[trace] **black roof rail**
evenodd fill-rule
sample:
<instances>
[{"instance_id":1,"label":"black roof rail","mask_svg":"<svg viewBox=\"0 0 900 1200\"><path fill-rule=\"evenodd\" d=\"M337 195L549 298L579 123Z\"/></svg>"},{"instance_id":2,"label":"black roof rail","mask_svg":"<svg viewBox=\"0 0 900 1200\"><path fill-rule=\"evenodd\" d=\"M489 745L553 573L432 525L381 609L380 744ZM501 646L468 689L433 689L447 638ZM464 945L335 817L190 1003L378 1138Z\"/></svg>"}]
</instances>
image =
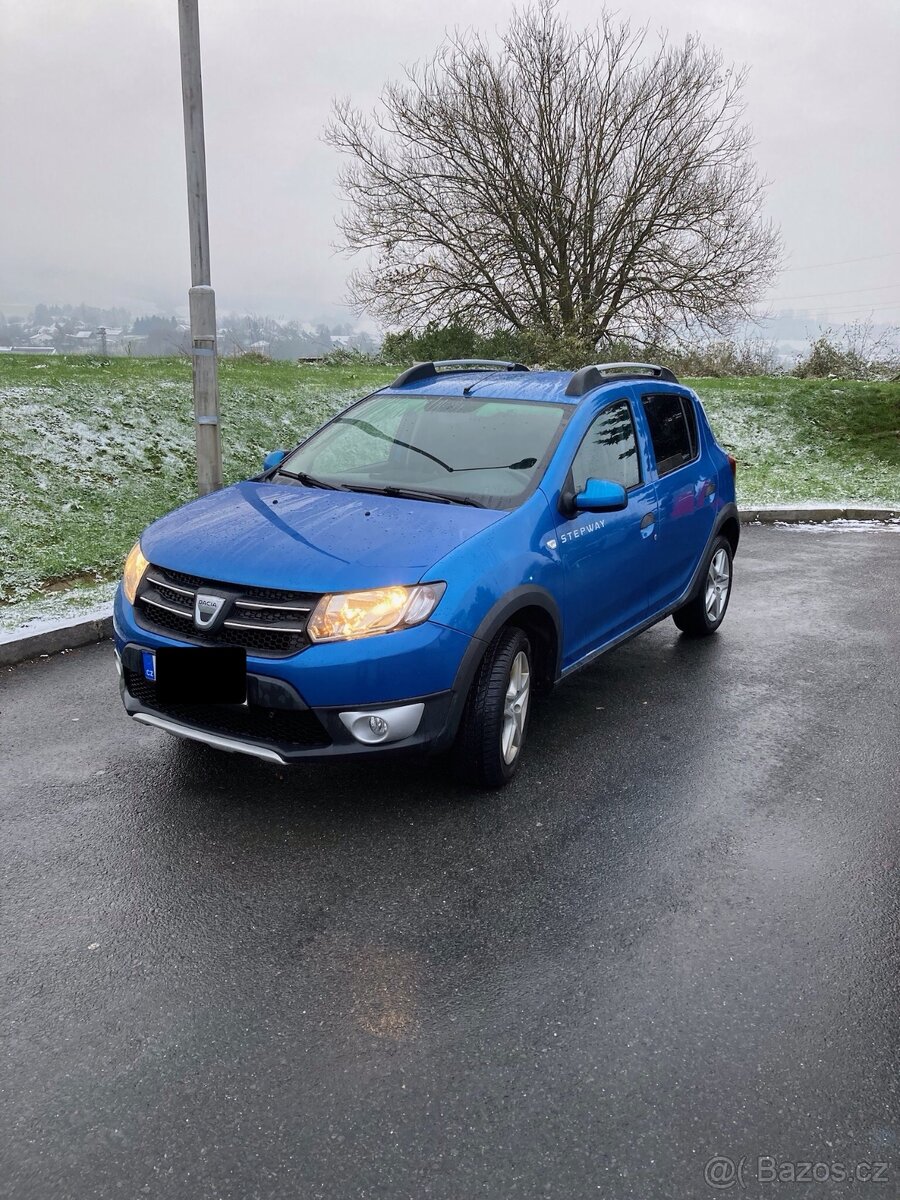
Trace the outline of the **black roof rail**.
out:
<instances>
[{"instance_id":1,"label":"black roof rail","mask_svg":"<svg viewBox=\"0 0 900 1200\"><path fill-rule=\"evenodd\" d=\"M530 370L525 364L502 360L474 359L457 359L430 361L417 363L400 374L389 386L396 387L428 378L433 378L439 374L439 368L463 371L473 368L482 368L490 370L501 370L521 372Z\"/></svg>"},{"instance_id":2,"label":"black roof rail","mask_svg":"<svg viewBox=\"0 0 900 1200\"><path fill-rule=\"evenodd\" d=\"M581 396L616 377L654 378L663 381L676 384L680 381L669 368L652 364L632 362L617 362L615 363L604 363L586 366L574 372L565 390L566 396Z\"/></svg>"}]
</instances>

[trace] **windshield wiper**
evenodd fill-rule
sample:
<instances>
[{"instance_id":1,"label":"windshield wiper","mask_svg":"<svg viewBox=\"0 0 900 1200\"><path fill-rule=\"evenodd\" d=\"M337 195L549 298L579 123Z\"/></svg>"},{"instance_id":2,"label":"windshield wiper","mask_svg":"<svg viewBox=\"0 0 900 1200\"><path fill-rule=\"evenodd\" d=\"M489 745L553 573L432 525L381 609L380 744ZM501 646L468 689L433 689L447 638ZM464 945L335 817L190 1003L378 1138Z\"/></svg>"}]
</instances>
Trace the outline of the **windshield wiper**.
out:
<instances>
[{"instance_id":1,"label":"windshield wiper","mask_svg":"<svg viewBox=\"0 0 900 1200\"><path fill-rule=\"evenodd\" d=\"M534 457L529 457L513 463L483 466L461 467L451 468L454 473L470 471L495 470L504 470L508 469L523 470L536 466L538 460Z\"/></svg>"},{"instance_id":2,"label":"windshield wiper","mask_svg":"<svg viewBox=\"0 0 900 1200\"><path fill-rule=\"evenodd\" d=\"M432 453L401 439L391 437L368 422L355 418L341 416L335 419L335 424L342 423L355 426L372 436L409 450L430 460L449 473L484 470L527 469L534 467L538 461L536 457L528 457L514 463L465 467L454 467Z\"/></svg>"},{"instance_id":3,"label":"windshield wiper","mask_svg":"<svg viewBox=\"0 0 900 1200\"><path fill-rule=\"evenodd\" d=\"M412 444L390 436L379 430L368 422L353 418L341 416L335 419L335 423L349 424L360 428L371 436L387 441L391 444L405 448L419 454L433 462L448 472L452 472L454 468L433 454Z\"/></svg>"},{"instance_id":4,"label":"windshield wiper","mask_svg":"<svg viewBox=\"0 0 900 1200\"><path fill-rule=\"evenodd\" d=\"M387 495L395 497L464 505L484 508L486 506L480 501L468 496L458 496L413 489L408 489L392 485L386 485L382 487L353 485L350 490L366 493Z\"/></svg>"},{"instance_id":5,"label":"windshield wiper","mask_svg":"<svg viewBox=\"0 0 900 1200\"><path fill-rule=\"evenodd\" d=\"M297 480L305 486L330 490L346 490L342 485L325 481L318 478L305 472L295 472L279 469L276 473L291 479Z\"/></svg>"}]
</instances>

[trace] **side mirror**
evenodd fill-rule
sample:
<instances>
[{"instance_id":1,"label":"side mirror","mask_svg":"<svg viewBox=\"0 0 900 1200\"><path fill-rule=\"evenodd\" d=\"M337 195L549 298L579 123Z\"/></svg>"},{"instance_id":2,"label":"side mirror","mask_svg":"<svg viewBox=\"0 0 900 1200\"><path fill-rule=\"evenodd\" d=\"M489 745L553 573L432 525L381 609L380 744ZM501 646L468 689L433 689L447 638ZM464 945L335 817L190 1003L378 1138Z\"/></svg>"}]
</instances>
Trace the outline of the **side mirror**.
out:
<instances>
[{"instance_id":1,"label":"side mirror","mask_svg":"<svg viewBox=\"0 0 900 1200\"><path fill-rule=\"evenodd\" d=\"M574 507L578 510L592 512L619 511L626 508L628 503L626 491L621 484L608 480L590 478L586 481L584 490L574 497Z\"/></svg>"},{"instance_id":2,"label":"side mirror","mask_svg":"<svg viewBox=\"0 0 900 1200\"><path fill-rule=\"evenodd\" d=\"M280 465L287 455L288 451L280 449L269 452L263 460L263 472L267 472Z\"/></svg>"}]
</instances>

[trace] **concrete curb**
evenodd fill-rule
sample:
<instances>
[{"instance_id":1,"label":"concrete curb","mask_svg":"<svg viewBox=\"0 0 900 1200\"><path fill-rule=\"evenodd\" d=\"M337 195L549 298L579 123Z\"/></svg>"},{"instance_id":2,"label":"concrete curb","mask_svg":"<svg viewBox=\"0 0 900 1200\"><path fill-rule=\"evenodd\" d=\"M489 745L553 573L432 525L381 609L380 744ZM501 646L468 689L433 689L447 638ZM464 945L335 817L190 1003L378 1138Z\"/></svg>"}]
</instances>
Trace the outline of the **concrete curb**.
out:
<instances>
[{"instance_id":1,"label":"concrete curb","mask_svg":"<svg viewBox=\"0 0 900 1200\"><path fill-rule=\"evenodd\" d=\"M9 666L44 655L48 655L107 639L112 636L112 617L108 616L78 620L33 634L15 634L5 640L0 639L0 667ZM860 506L833 507L829 506L758 506L739 510L741 523L819 523L843 520L877 523L900 520L900 508L884 508Z\"/></svg>"},{"instance_id":2,"label":"concrete curb","mask_svg":"<svg viewBox=\"0 0 900 1200\"><path fill-rule=\"evenodd\" d=\"M741 509L739 514L741 523L819 523L843 520L870 522L886 522L900 519L900 508L885 508L869 506L759 506Z\"/></svg>"},{"instance_id":3,"label":"concrete curb","mask_svg":"<svg viewBox=\"0 0 900 1200\"><path fill-rule=\"evenodd\" d=\"M0 667L9 666L44 655L48 655L107 639L112 636L112 616L77 620L35 633L15 634L7 640L0 641Z\"/></svg>"}]
</instances>

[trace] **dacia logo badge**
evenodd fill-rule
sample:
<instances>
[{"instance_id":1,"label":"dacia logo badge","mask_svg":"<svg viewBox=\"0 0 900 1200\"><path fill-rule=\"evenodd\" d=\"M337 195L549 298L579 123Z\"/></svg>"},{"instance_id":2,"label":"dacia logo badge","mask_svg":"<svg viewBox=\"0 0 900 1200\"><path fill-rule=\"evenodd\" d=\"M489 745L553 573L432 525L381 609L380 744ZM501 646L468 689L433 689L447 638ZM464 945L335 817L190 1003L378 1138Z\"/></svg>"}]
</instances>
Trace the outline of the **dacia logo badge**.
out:
<instances>
[{"instance_id":1,"label":"dacia logo badge","mask_svg":"<svg viewBox=\"0 0 900 1200\"><path fill-rule=\"evenodd\" d=\"M198 592L195 597L194 612L194 623L197 628L207 630L214 628L226 603L226 598Z\"/></svg>"}]
</instances>

